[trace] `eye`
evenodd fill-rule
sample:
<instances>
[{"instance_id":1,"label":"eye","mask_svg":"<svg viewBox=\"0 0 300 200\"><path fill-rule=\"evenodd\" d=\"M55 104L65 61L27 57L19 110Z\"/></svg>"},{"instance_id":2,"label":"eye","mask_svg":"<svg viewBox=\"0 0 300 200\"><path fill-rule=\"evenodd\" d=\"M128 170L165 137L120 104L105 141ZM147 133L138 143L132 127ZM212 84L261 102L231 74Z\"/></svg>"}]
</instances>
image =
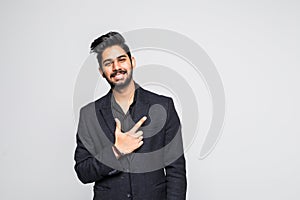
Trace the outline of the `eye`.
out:
<instances>
[{"instance_id":1,"label":"eye","mask_svg":"<svg viewBox=\"0 0 300 200\"><path fill-rule=\"evenodd\" d=\"M105 61L104 66L107 67L111 66L112 62L106 62Z\"/></svg>"},{"instance_id":2,"label":"eye","mask_svg":"<svg viewBox=\"0 0 300 200\"><path fill-rule=\"evenodd\" d=\"M126 58L121 58L120 57L119 62L125 62L126 60Z\"/></svg>"}]
</instances>

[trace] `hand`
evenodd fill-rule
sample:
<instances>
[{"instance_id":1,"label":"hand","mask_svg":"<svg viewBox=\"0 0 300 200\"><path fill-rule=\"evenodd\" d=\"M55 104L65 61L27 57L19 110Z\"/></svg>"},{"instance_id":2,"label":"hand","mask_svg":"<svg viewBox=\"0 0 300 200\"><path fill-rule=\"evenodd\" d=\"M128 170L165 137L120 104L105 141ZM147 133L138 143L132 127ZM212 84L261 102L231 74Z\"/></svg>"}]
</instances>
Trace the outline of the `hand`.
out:
<instances>
[{"instance_id":1,"label":"hand","mask_svg":"<svg viewBox=\"0 0 300 200\"><path fill-rule=\"evenodd\" d=\"M121 123L116 117L115 119L116 123L115 136L115 146L121 153L126 154L132 153L135 150L140 147L143 143L142 138L143 140L143 132L138 130L145 121L146 121L147 117L144 116L134 125L132 129L125 133L124 134L121 130Z\"/></svg>"}]
</instances>

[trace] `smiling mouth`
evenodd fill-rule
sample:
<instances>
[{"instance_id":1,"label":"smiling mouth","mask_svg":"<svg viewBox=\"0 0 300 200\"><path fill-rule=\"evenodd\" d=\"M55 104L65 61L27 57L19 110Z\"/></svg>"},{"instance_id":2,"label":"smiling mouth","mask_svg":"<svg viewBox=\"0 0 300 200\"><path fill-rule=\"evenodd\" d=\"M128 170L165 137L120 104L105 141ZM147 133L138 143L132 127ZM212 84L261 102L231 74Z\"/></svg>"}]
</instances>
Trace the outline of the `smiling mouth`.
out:
<instances>
[{"instance_id":1,"label":"smiling mouth","mask_svg":"<svg viewBox=\"0 0 300 200\"><path fill-rule=\"evenodd\" d=\"M115 77L120 77L128 72L125 70L117 70L119 71L114 71L116 72L112 73L110 77L112 78Z\"/></svg>"}]
</instances>

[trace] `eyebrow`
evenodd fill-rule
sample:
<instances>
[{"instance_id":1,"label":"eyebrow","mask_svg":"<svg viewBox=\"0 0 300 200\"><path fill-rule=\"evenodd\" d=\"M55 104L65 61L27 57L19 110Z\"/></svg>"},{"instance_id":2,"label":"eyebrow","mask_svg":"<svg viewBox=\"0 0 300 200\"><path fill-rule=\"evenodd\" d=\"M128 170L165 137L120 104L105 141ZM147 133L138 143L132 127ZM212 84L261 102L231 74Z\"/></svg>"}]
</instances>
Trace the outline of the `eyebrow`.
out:
<instances>
[{"instance_id":1,"label":"eyebrow","mask_svg":"<svg viewBox=\"0 0 300 200\"><path fill-rule=\"evenodd\" d=\"M112 61L114 59L108 58L110 59L106 59L102 62L103 64L108 61ZM119 59L127 56L125 55L127 54L124 54L117 57L117 59Z\"/></svg>"}]
</instances>

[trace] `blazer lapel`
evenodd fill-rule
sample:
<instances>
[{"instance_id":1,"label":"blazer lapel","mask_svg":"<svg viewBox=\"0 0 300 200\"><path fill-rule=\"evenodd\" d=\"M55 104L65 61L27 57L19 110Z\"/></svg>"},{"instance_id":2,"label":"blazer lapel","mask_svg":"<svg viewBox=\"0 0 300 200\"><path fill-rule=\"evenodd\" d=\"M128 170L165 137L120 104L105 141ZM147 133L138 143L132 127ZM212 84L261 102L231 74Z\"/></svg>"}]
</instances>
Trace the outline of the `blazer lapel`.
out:
<instances>
[{"instance_id":1,"label":"blazer lapel","mask_svg":"<svg viewBox=\"0 0 300 200\"><path fill-rule=\"evenodd\" d=\"M96 102L96 108L98 115L97 115L99 123L104 132L111 142L114 142L115 122L112 112L111 107L111 103L112 91L110 90L107 95L97 101Z\"/></svg>"},{"instance_id":2,"label":"blazer lapel","mask_svg":"<svg viewBox=\"0 0 300 200\"><path fill-rule=\"evenodd\" d=\"M137 84L136 83L135 100L135 106L132 118L135 124L136 123L143 117L146 116L147 118L147 119L142 125L142 127L147 125L150 123L150 119L148 115L148 113L150 105L147 100L147 99L144 95L144 90ZM132 163L135 157L136 153L138 153L143 146L141 146L141 147L130 155L129 156L129 162Z\"/></svg>"},{"instance_id":3,"label":"blazer lapel","mask_svg":"<svg viewBox=\"0 0 300 200\"><path fill-rule=\"evenodd\" d=\"M136 106L135 104L134 112L132 118L135 123L137 123L143 116L147 116L148 119L146 121L142 126L144 126L149 123L150 120L148 116L149 106L150 106L144 94L143 88L141 88L137 83L136 85L135 102Z\"/></svg>"}]
</instances>

